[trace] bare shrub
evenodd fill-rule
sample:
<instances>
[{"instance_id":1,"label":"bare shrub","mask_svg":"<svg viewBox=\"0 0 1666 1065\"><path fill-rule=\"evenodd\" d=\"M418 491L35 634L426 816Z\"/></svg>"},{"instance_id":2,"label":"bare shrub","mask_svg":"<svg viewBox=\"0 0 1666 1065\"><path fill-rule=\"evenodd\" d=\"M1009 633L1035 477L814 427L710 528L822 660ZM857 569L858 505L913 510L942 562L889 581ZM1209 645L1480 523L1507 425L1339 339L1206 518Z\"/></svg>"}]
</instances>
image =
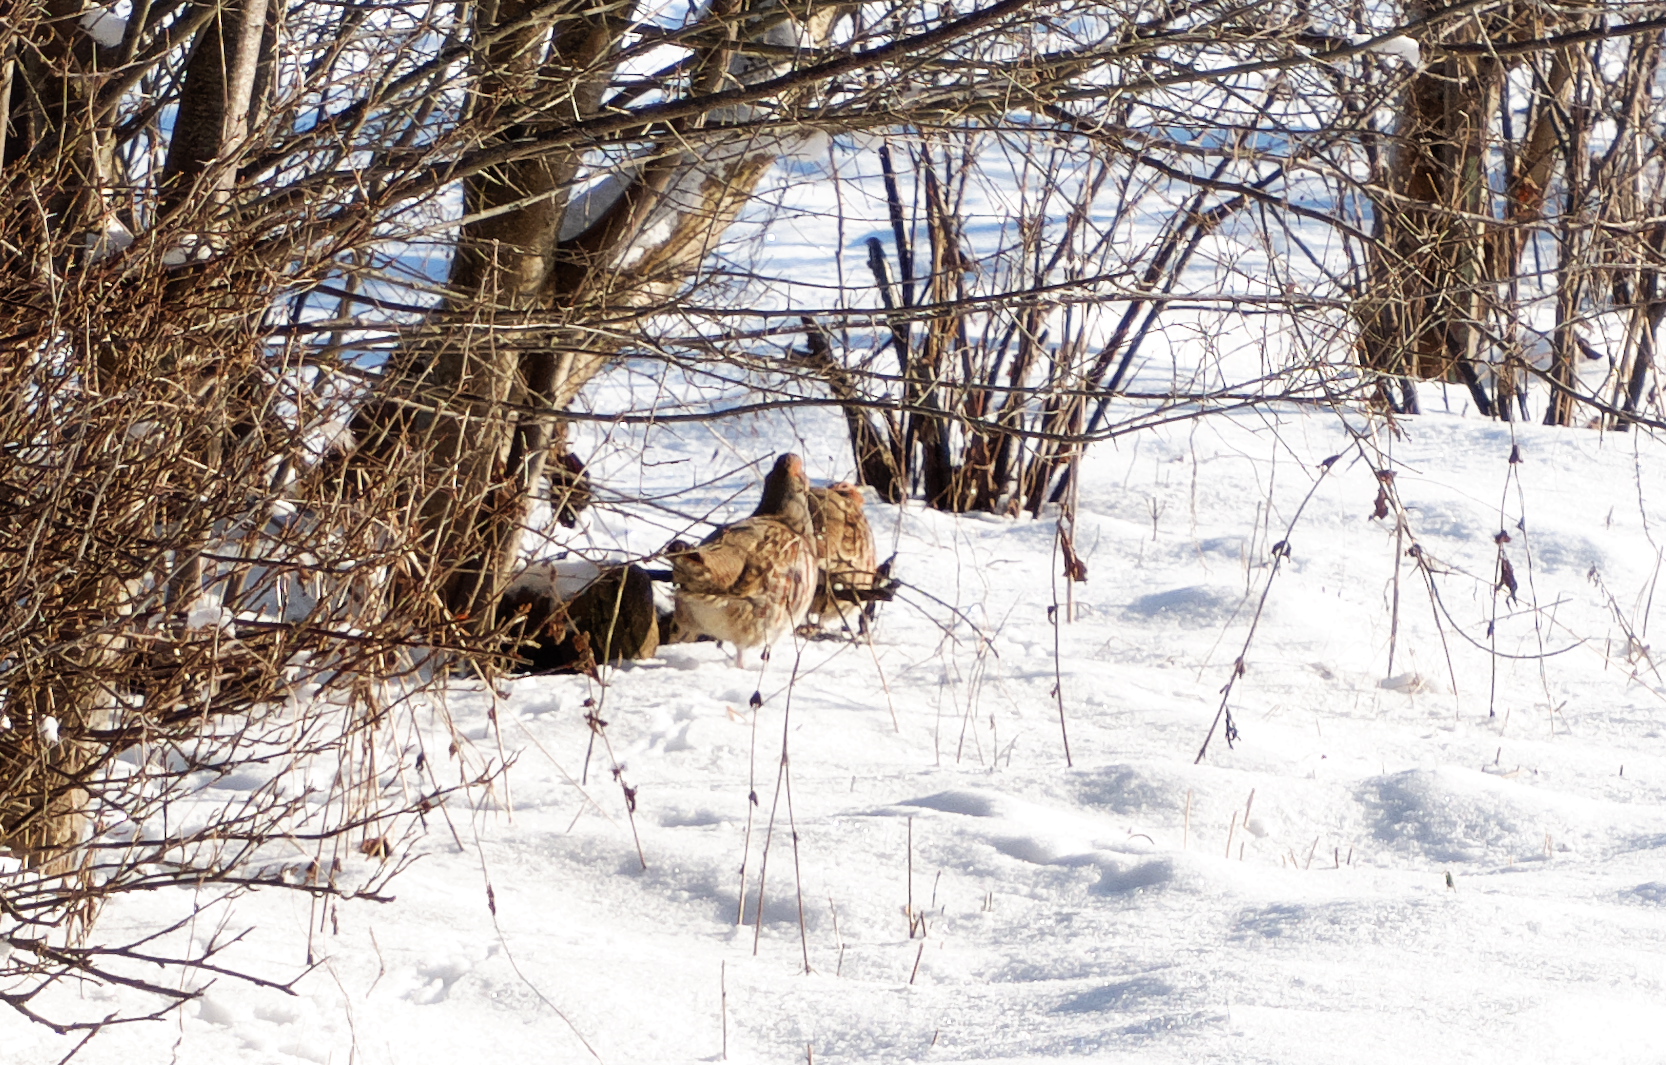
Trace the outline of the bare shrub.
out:
<instances>
[{"instance_id":1,"label":"bare shrub","mask_svg":"<svg viewBox=\"0 0 1666 1065\"><path fill-rule=\"evenodd\" d=\"M808 402L841 407L861 473L890 499L1009 512L1067 498L1071 467L1087 442L1232 405L1384 394L1416 376L1460 372L1494 413L1509 411L1524 379L1543 378L1553 421L1570 422L1575 400L1619 424L1643 421L1659 318L1661 188L1657 9L1626 4L1608 22L1471 7L1365 15L1350 6L995 1L984 6L719 2L674 10L589 2L396 5L137 2L125 23L103 8L27 4L0 28L0 542L0 925L19 1010L65 973L172 991L123 967L156 958L84 937L100 905L126 891L204 883L376 894L409 824L443 796L408 710L453 667L493 675L506 658L496 610L552 464L562 496L590 493L564 449L571 404L597 372L625 357L750 391L742 405L672 412L692 419ZM752 307L758 272L718 251L779 160L875 138L884 238L868 244L867 274L816 307ZM1171 326L1206 356L1193 378L1134 390L1142 354ZM1265 315L1295 339L1258 366L1221 369L1232 323ZM1624 321L1610 376L1594 389L1575 370L1583 325ZM1529 325L1553 341L1545 370L1526 353ZM967 207L980 196L1000 223L973 234ZM231 773L253 781L228 803L209 785ZM271 856L278 838L304 843L306 864ZM665 418L658 407L592 414L619 421Z\"/></svg>"}]
</instances>

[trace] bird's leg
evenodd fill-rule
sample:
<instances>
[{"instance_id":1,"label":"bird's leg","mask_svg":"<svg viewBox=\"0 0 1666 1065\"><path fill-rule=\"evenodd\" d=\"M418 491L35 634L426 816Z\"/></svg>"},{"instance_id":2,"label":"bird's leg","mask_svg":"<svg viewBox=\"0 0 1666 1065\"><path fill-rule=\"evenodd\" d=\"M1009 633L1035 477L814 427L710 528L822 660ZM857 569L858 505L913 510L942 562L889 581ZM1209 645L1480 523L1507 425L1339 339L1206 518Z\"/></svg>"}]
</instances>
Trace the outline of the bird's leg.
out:
<instances>
[{"instance_id":1,"label":"bird's leg","mask_svg":"<svg viewBox=\"0 0 1666 1065\"><path fill-rule=\"evenodd\" d=\"M737 644L735 650L735 663L737 668L745 669L744 647Z\"/></svg>"}]
</instances>

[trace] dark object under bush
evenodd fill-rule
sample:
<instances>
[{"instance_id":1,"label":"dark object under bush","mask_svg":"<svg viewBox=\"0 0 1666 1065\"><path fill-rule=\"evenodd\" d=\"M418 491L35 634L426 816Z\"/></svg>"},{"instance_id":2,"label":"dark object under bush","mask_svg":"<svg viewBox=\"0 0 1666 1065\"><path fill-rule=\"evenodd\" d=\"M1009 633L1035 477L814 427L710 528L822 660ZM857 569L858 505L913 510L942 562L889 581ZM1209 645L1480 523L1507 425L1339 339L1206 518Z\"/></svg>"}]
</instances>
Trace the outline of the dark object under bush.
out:
<instances>
[{"instance_id":1,"label":"dark object under bush","mask_svg":"<svg viewBox=\"0 0 1666 1065\"><path fill-rule=\"evenodd\" d=\"M533 567L519 575L499 602L497 617L514 643L513 652L518 659L512 671L520 674L592 672L597 663L653 657L659 646L659 629L649 573L636 564L606 569L567 602L561 599L555 575L548 567Z\"/></svg>"}]
</instances>

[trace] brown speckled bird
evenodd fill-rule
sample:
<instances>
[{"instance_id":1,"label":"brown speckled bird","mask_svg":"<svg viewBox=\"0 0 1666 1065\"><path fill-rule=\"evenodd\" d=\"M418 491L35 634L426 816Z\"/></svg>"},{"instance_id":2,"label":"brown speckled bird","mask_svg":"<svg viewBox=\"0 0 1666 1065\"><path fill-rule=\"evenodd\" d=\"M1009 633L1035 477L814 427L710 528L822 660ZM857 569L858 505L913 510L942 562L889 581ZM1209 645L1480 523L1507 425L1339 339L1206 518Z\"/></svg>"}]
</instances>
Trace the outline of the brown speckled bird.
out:
<instances>
[{"instance_id":1,"label":"brown speckled bird","mask_svg":"<svg viewBox=\"0 0 1666 1065\"><path fill-rule=\"evenodd\" d=\"M860 488L848 482L839 482L825 489L811 488L809 502L820 562L816 591L809 610L824 625L832 618L849 619L863 617L864 603L836 597L836 589L869 589L874 586L877 561L872 532L864 511L865 500Z\"/></svg>"},{"instance_id":2,"label":"brown speckled bird","mask_svg":"<svg viewBox=\"0 0 1666 1065\"><path fill-rule=\"evenodd\" d=\"M799 457L790 453L780 456L765 482L763 498L753 516L717 530L696 547L671 555L675 588L674 639L691 639L703 634L734 645L737 665L743 665L746 647L767 646L805 619L815 589L817 562L807 483Z\"/></svg>"}]
</instances>

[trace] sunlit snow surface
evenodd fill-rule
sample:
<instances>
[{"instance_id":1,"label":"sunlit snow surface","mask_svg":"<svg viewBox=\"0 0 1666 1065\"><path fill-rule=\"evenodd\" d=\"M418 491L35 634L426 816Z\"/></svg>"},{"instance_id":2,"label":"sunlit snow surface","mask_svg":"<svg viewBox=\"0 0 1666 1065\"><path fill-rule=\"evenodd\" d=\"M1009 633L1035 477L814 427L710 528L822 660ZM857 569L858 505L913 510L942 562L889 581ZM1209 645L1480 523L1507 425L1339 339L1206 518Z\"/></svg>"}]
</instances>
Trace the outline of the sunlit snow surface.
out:
<instances>
[{"instance_id":1,"label":"sunlit snow surface","mask_svg":"<svg viewBox=\"0 0 1666 1065\"><path fill-rule=\"evenodd\" d=\"M1080 549L1091 572L1052 651L1053 524L872 507L881 546L916 592L884 609L873 645L781 646L762 674L734 669L715 645L679 646L612 677L601 712L637 807L644 871L609 759L598 745L581 788L588 734L580 702L603 693L582 677L515 680L498 713L502 745L521 759L495 802L451 810L457 838L436 817L423 860L397 881L398 903L343 905L337 924L299 898L266 894L238 902L228 926L254 930L228 959L288 978L302 969L309 931L320 965L288 996L220 981L178 1019L107 1032L83 1051L87 1062L509 1062L590 1060L574 1029L608 1062L707 1061L722 1053L724 987L730 1061L826 1061L1659 1061L1666 1052L1666 688L1588 575L1593 566L1642 641L1664 514L1663 447L1642 437L1486 423L1442 413L1404 420L1392 453L1421 548L1438 559L1444 648L1420 577L1403 567L1395 683L1387 687L1394 536L1370 517L1376 482L1329 414L1285 412L1171 427L1092 451L1081 495ZM794 446L820 476L844 475L829 426L750 423L649 435L653 468L598 448L602 483L684 489L748 458ZM1296 528L1232 703L1242 738L1193 764L1268 572L1266 559L1327 455L1343 453ZM1489 662L1464 636L1485 644L1498 530L1505 527L1523 602L1498 601L1500 651L1554 658ZM676 497L687 512L749 509L757 474L747 472ZM10 1018L0 1021L0 1060L49 1061L69 1044ZM588 536L650 549L676 530L599 515ZM124 900L103 919L112 934L158 922L181 897ZM476 744L495 748L482 694L460 685L451 708ZM65 989L57 1005L102 1014L129 997ZM776 785L785 722L798 850ZM760 856L775 811L761 932L754 930ZM1064 766L1054 674L1060 675L1074 768ZM909 831L915 908L925 936L909 938ZM735 926L745 856L748 926ZM755 734L747 703L755 687L765 696ZM749 789L759 794L746 854Z\"/></svg>"},{"instance_id":2,"label":"sunlit snow surface","mask_svg":"<svg viewBox=\"0 0 1666 1065\"><path fill-rule=\"evenodd\" d=\"M173 1019L105 1031L77 1059L92 1063L671 1063L721 1060L771 1062L1019 1061L1238 1062L1660 1062L1666 1051L1666 683L1654 666L1666 591L1655 587L1666 542L1666 446L1644 436L1499 424L1464 416L1462 396L1425 388L1423 416L1369 426L1362 454L1333 410L1285 406L1168 425L1093 447L1082 480L1076 545L1090 573L1056 632L1048 608L1066 599L1052 522L870 506L880 550L910 587L882 611L873 642L782 645L762 670L739 671L714 644L675 646L598 684L576 677L512 680L501 701L458 681L448 705L466 741L519 759L497 791L431 815L422 859L394 883L397 903L315 908L302 895L259 893L192 927L195 938L250 929L219 961L297 984L294 996L220 979ZM535 550L645 554L750 509L770 457L792 448L821 482L852 475L841 419L826 411L628 432L583 426L577 437L602 496L650 496L656 503L598 512ZM776 247L780 298L825 306L834 274L825 219ZM1144 386L1184 385L1204 357L1183 317L1150 344ZM123 899L104 914L98 933L112 939L163 926L193 901L179 892ZM1290 544L1232 696L1237 745L1219 732L1194 766L1282 540ZM0 1064L55 1061L75 1045L0 1010ZM1225 337L1228 381L1253 377L1284 342L1264 317ZM37 1008L91 1019L150 1006L127 992L67 985ZM600 412L654 405L660 384L622 369L586 400ZM1373 518L1374 466L1394 469L1414 540ZM625 784L637 790L634 829L609 755L583 721L594 697ZM1518 602L1494 591L1500 530L1520 588ZM1406 551L1415 541L1435 575L1442 615ZM856 278L866 230L852 226L842 248ZM1330 455L1339 455L1293 530L1289 523ZM791 791L777 785L785 736ZM1066 767L1057 685L1074 766Z\"/></svg>"}]
</instances>

